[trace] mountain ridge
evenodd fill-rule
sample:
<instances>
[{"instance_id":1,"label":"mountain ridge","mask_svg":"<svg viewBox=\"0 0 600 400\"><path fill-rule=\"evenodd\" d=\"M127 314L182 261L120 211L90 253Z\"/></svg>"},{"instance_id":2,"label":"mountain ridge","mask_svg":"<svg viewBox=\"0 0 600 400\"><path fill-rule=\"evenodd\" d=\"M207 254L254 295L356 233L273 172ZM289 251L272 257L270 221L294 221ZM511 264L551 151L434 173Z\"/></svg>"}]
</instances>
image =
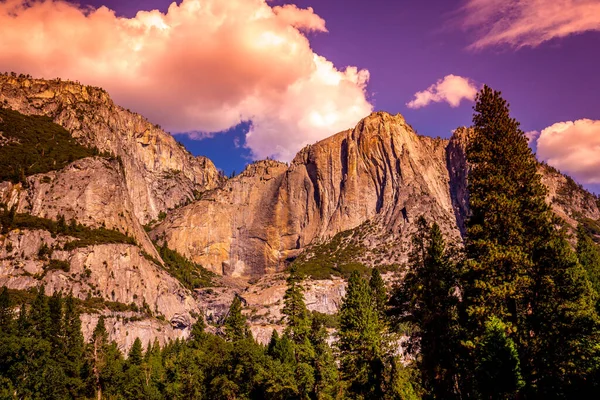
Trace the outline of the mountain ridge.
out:
<instances>
[{"instance_id":1,"label":"mountain ridge","mask_svg":"<svg viewBox=\"0 0 600 400\"><path fill-rule=\"evenodd\" d=\"M208 329L218 329L218 322L236 292L248 299L247 313L253 312L252 330L256 337L267 340L272 328L279 328L283 276L279 273L291 263L304 263L306 272L315 267L322 273L306 283L311 310L334 313L344 293L345 281L329 273L340 275L355 267L381 267L389 281L401 276L415 227L412 222L420 215L438 222L447 238L460 244L468 211L466 148L469 130L459 127L449 140L417 135L401 115L376 112L364 118L355 127L303 148L289 164L271 160L256 161L230 180L223 177L209 159L192 156L169 135L140 116L116 106L104 91L70 82L40 80L0 75L0 104L27 115L48 115L81 142L110 155L79 159L59 170L26 177L26 183L0 182L0 203L21 213L56 220L60 217L94 228L114 229L132 238L136 244L97 244L65 251L64 244L70 238L59 235L56 239L42 229L14 229L0 236L0 285L22 290L43 284L50 290L71 290L81 299L92 296L152 311L148 313L104 309L111 336L125 349L134 341L125 332L132 331L146 343L157 336L163 341L189 335L190 325L200 316L211 322ZM555 170L540 164L540 172L548 191L547 200L573 230L581 219L599 220L598 199ZM155 246L163 244L219 275L213 288L190 290L169 274ZM70 271L47 268L51 260L69 264ZM85 315L84 327L93 326L98 314ZM52 250L51 256L39 257L44 244Z\"/></svg>"}]
</instances>

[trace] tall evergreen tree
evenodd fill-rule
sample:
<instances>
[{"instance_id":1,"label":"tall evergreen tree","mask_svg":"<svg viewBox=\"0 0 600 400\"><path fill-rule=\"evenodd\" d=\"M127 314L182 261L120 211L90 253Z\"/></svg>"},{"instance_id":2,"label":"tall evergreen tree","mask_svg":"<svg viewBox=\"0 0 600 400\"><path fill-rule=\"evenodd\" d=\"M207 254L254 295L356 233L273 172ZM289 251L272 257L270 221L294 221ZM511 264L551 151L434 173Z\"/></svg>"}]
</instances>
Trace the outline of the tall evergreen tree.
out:
<instances>
[{"instance_id":1,"label":"tall evergreen tree","mask_svg":"<svg viewBox=\"0 0 600 400\"><path fill-rule=\"evenodd\" d=\"M242 313L242 304L239 296L235 296L230 306L228 314L224 324L226 336L230 341L237 341L245 339L249 336L249 332L245 316Z\"/></svg>"},{"instance_id":2,"label":"tall evergreen tree","mask_svg":"<svg viewBox=\"0 0 600 400\"><path fill-rule=\"evenodd\" d=\"M135 339L133 344L128 354L128 365L132 365L139 366L142 364L143 358L143 348L141 340L140 341L139 337Z\"/></svg>"},{"instance_id":3,"label":"tall evergreen tree","mask_svg":"<svg viewBox=\"0 0 600 400\"><path fill-rule=\"evenodd\" d=\"M10 335L13 331L14 319L14 315L10 300L9 292L5 285L0 292L0 334Z\"/></svg>"},{"instance_id":4,"label":"tall evergreen tree","mask_svg":"<svg viewBox=\"0 0 600 400\"><path fill-rule=\"evenodd\" d=\"M45 289L43 285L36 290L36 295L30 309L28 316L28 323L30 327L30 331L29 334L36 338L47 339L51 333L51 322L50 311L48 303L48 299L45 294Z\"/></svg>"},{"instance_id":5,"label":"tall evergreen tree","mask_svg":"<svg viewBox=\"0 0 600 400\"><path fill-rule=\"evenodd\" d=\"M580 222L577 232L577 255L580 263L584 268L587 274L587 276L593 288L598 296L600 296L600 247L595 243L587 232L584 226Z\"/></svg>"},{"instance_id":6,"label":"tall evergreen tree","mask_svg":"<svg viewBox=\"0 0 600 400\"><path fill-rule=\"evenodd\" d=\"M104 383L102 378L105 366L107 365L107 358L108 334L106 330L104 316L100 316L97 323L90 340L89 353L88 360L90 365L91 377L93 382L92 384L98 400L102 400Z\"/></svg>"},{"instance_id":7,"label":"tall evergreen tree","mask_svg":"<svg viewBox=\"0 0 600 400\"><path fill-rule=\"evenodd\" d=\"M66 349L65 344L64 337L63 304L62 292L56 291L49 297L48 302L49 317L51 322L49 326L49 330L48 339L51 345L52 351L61 358L63 363L65 362L64 358Z\"/></svg>"},{"instance_id":8,"label":"tall evergreen tree","mask_svg":"<svg viewBox=\"0 0 600 400\"><path fill-rule=\"evenodd\" d=\"M385 349L383 335L383 327L368 284L360 275L359 271L354 271L349 278L346 293L340 309L340 327L338 333L338 345L340 356L340 366L343 378L347 381L349 396L354 398L379 399L383 397L384 391L384 372Z\"/></svg>"},{"instance_id":9,"label":"tall evergreen tree","mask_svg":"<svg viewBox=\"0 0 600 400\"><path fill-rule=\"evenodd\" d=\"M64 342L63 346L65 350L65 363L64 368L67 379L67 384L70 394L76 398L83 388L83 383L81 379L81 372L83 367L84 351L85 346L83 335L81 329L81 324L80 315L71 292L64 301Z\"/></svg>"},{"instance_id":10,"label":"tall evergreen tree","mask_svg":"<svg viewBox=\"0 0 600 400\"><path fill-rule=\"evenodd\" d=\"M473 119L474 131L467 147L467 159L470 165L468 180L470 216L467 226L466 251L468 260L463 285L463 297L468 317L466 326L471 340L464 342L476 354L485 334L485 324L491 316L505 323L507 335L516 345L525 382L524 393L532 397L564 397L566 388L573 385L576 377L586 373L586 361L593 352L590 344L596 340L596 314L591 306L589 285L581 280L580 267L565 239L545 200L546 191L537 172L537 163L516 120L510 117L508 105L500 93L485 86L478 95ZM575 338L556 346L556 337ZM556 385L562 386L563 390L556 392Z\"/></svg>"},{"instance_id":11,"label":"tall evergreen tree","mask_svg":"<svg viewBox=\"0 0 600 400\"><path fill-rule=\"evenodd\" d=\"M547 233L547 223L549 208L544 201L545 189L537 172L537 164L518 122L510 117L508 105L499 92L485 86L478 95L473 118L474 131L467 147L467 159L470 164L468 180L469 200L471 215L468 221L466 250L470 261L466 298L468 311L479 331L483 332L487 316L496 316L514 326L518 325L519 316L527 309L526 292L531 283L532 248L542 235Z\"/></svg>"},{"instance_id":12,"label":"tall evergreen tree","mask_svg":"<svg viewBox=\"0 0 600 400\"><path fill-rule=\"evenodd\" d=\"M313 347L315 356L311 363L313 368L315 381L312 396L312 398L323 400L328 399L335 399L339 389L339 379L334 356L331 348L327 341L329 335L323 321L323 317L315 316L312 319L311 328L309 336L311 345Z\"/></svg>"},{"instance_id":13,"label":"tall evergreen tree","mask_svg":"<svg viewBox=\"0 0 600 400\"><path fill-rule=\"evenodd\" d=\"M371 277L369 282L369 286L371 290L376 309L379 313L382 320L386 317L387 305L388 300L387 289L384 281L379 270L375 268L372 269Z\"/></svg>"},{"instance_id":14,"label":"tall evergreen tree","mask_svg":"<svg viewBox=\"0 0 600 400\"><path fill-rule=\"evenodd\" d=\"M421 375L422 384L432 399L450 399L459 397L456 391L460 355L458 309L459 299L457 294L459 273L458 269L448 253L442 233L437 224L428 225L424 217L419 217L417 224L418 229L413 238L413 245L409 260L409 270L401 284L396 289L390 301L391 307L390 311L398 329L402 323L410 325L408 349L410 355L416 359Z\"/></svg>"},{"instance_id":15,"label":"tall evergreen tree","mask_svg":"<svg viewBox=\"0 0 600 400\"><path fill-rule=\"evenodd\" d=\"M296 266L292 264L287 281L287 289L284 296L284 305L282 312L286 317L286 333L290 335L295 343L300 344L306 340L310 327L309 314L305 304L302 283L304 278L298 271Z\"/></svg>"}]
</instances>

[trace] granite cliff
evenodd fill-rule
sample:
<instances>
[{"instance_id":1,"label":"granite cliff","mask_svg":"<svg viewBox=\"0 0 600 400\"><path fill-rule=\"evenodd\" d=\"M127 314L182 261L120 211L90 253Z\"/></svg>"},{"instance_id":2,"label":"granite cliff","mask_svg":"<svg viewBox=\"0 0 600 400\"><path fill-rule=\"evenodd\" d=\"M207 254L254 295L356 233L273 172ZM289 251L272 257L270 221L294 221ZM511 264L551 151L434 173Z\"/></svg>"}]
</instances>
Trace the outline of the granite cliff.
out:
<instances>
[{"instance_id":1,"label":"granite cliff","mask_svg":"<svg viewBox=\"0 0 600 400\"><path fill-rule=\"evenodd\" d=\"M0 75L0 106L28 115L45 115L69 131L79 143L98 149L99 155L78 159L59 169L29 176L20 182L0 181L0 211L43 222L41 226L12 226L0 234L0 284L21 291L44 283L48 291L70 291L88 306L82 321L87 338L100 314L106 315L110 336L126 349L138 335L145 344L157 336L162 342L187 335L192 322L202 316L216 332L234 295L243 296L254 335L264 342L273 329L280 329L285 274L280 273L293 261L314 277L305 283L307 303L311 310L333 315L344 294L344 273L353 268L380 267L390 283L401 275L418 215L437 222L449 239L459 244L468 212L466 145L470 130L458 128L449 140L418 136L402 116L378 112L366 117L355 127L302 149L289 165L272 160L256 161L232 179L224 179L209 159L192 156L168 134L140 116L114 104L105 91L75 83ZM572 228L582 221L599 221L598 199L557 171L540 163L540 172L553 208ZM194 288L171 273L155 245L168 247L217 274L212 284ZM80 226L91 234L105 228L121 241L77 243L68 231L58 233L43 227L62 218Z\"/></svg>"}]
</instances>

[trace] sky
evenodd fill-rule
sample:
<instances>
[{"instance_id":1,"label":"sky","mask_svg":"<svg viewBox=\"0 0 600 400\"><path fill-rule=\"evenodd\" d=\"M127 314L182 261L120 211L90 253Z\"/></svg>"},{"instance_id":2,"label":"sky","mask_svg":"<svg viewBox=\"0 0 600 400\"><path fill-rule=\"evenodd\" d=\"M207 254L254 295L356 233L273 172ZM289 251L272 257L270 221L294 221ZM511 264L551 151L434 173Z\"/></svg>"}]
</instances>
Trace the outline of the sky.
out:
<instances>
[{"instance_id":1,"label":"sky","mask_svg":"<svg viewBox=\"0 0 600 400\"><path fill-rule=\"evenodd\" d=\"M119 104L141 113L171 132L194 154L209 156L224 173L240 172L252 160L270 157L289 162L301 147L353 126L372 111L400 112L419 134L448 138L456 127L470 124L474 97L484 83L501 90L539 158L569 174L590 189L600 194L600 13L600 0L387 0L294 0L185 0L174 3L158 0L89 0L80 2L0 0L0 70L21 72L51 78L58 76L104 87Z\"/></svg>"}]
</instances>

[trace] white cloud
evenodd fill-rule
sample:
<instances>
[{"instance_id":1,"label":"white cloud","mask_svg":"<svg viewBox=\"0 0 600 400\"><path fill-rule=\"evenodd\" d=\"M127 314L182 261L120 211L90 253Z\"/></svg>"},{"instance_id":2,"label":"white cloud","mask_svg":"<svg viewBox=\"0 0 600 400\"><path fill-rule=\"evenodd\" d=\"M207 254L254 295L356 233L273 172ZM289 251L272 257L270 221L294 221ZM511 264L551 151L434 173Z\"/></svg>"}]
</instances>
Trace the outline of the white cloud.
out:
<instances>
[{"instance_id":1,"label":"white cloud","mask_svg":"<svg viewBox=\"0 0 600 400\"><path fill-rule=\"evenodd\" d=\"M525 46L535 47L546 41L588 31L600 31L600 1L596 0L467 0L461 11L465 14L464 24L465 28L474 30L477 38L470 47L476 49L497 45L506 45L518 48Z\"/></svg>"},{"instance_id":2,"label":"white cloud","mask_svg":"<svg viewBox=\"0 0 600 400\"><path fill-rule=\"evenodd\" d=\"M461 100L466 100L473 101L478 91L476 84L467 78L450 74L439 80L424 91L417 92L414 99L406 104L408 107L414 109L424 107L433 102L446 102L452 107L459 107Z\"/></svg>"},{"instance_id":3,"label":"white cloud","mask_svg":"<svg viewBox=\"0 0 600 400\"><path fill-rule=\"evenodd\" d=\"M244 121L252 121L246 142L255 158L270 156L288 161L303 146L352 126L373 109L366 97L366 87L369 77L368 71L350 67L339 69L312 50L304 32L326 32L325 21L310 8L304 10L294 6L271 7L265 0L184 0L178 5L173 2L166 13L141 11L133 18L118 17L105 6L97 9L83 8L61 0L28 1L9 0L0 2L0 69L49 78L62 77L105 88L119 104L139 112L173 132L192 132L191 137L199 138L231 128Z\"/></svg>"},{"instance_id":4,"label":"white cloud","mask_svg":"<svg viewBox=\"0 0 600 400\"><path fill-rule=\"evenodd\" d=\"M537 154L540 159L568 174L585 184L600 184L600 120L581 119L574 121L560 122L542 130L537 141Z\"/></svg>"}]
</instances>

